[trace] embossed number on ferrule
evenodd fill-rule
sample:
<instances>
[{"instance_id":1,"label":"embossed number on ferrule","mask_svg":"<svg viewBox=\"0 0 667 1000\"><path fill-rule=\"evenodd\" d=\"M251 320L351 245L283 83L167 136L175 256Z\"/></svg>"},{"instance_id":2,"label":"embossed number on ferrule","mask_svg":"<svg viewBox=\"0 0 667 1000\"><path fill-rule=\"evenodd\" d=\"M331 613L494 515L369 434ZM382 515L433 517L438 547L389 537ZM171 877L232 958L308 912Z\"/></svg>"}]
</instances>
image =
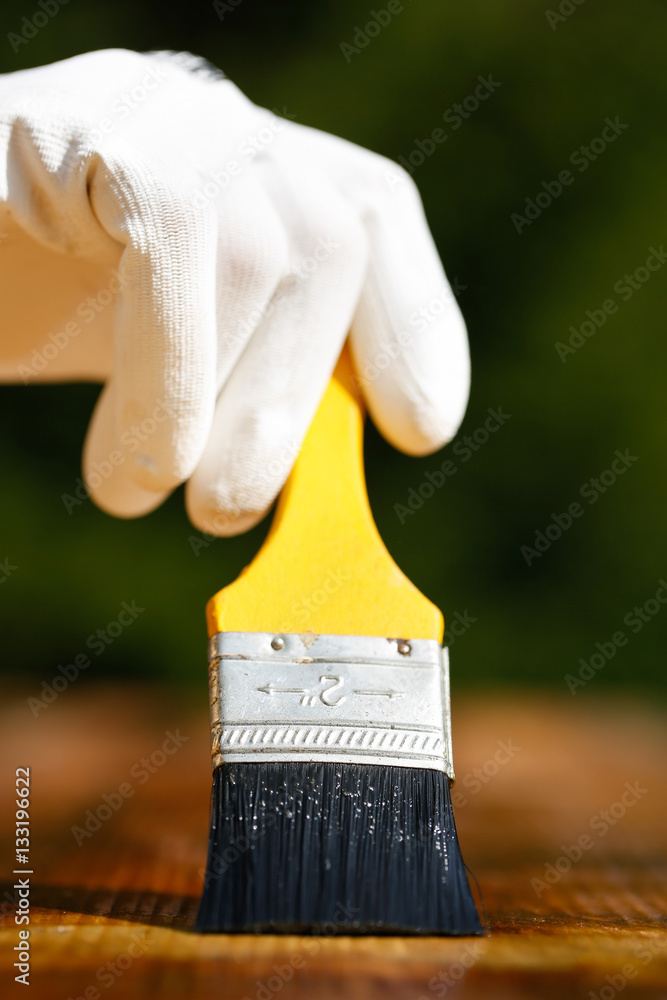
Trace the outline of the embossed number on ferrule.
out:
<instances>
[{"instance_id":1,"label":"embossed number on ferrule","mask_svg":"<svg viewBox=\"0 0 667 1000\"><path fill-rule=\"evenodd\" d=\"M282 686L269 681L257 687L257 690L269 695L280 694L297 694L302 695L298 701L301 706L312 706L319 699L325 706L334 707L342 703L348 696L381 697L393 699L403 697L404 692L394 689L363 689L357 688L343 690L345 683L345 678L339 675L331 675L327 674L319 676L319 683L324 686L317 690L309 690L305 688L297 687Z\"/></svg>"}]
</instances>

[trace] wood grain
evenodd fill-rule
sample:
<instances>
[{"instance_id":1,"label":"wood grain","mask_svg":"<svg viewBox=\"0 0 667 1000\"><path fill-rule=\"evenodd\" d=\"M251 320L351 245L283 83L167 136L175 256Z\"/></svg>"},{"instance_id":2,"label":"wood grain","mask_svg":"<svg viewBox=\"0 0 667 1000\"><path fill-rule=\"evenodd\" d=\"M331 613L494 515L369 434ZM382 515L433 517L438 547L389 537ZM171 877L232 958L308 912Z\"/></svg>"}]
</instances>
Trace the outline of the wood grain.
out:
<instances>
[{"instance_id":1,"label":"wood grain","mask_svg":"<svg viewBox=\"0 0 667 1000\"><path fill-rule=\"evenodd\" d=\"M483 940L195 935L192 930L205 859L210 785L206 696L195 707L178 693L127 688L71 688L35 720L21 692L5 698L0 724L2 746L0 784L3 824L0 851L6 883L0 890L0 996L51 998L101 997L271 1000L275 997L413 1000L458 997L468 1000L523 1000L527 998L667 998L667 866L665 862L665 716L642 703L531 697L454 699L457 821L462 848L483 892L491 932ZM16 937L12 899L14 770L27 764L32 768L31 990L13 983ZM78 846L72 831L125 783L134 791L99 829ZM566 852L588 835L592 843L569 868ZM544 879L549 864L558 879L542 891L531 879Z\"/></svg>"}]
</instances>

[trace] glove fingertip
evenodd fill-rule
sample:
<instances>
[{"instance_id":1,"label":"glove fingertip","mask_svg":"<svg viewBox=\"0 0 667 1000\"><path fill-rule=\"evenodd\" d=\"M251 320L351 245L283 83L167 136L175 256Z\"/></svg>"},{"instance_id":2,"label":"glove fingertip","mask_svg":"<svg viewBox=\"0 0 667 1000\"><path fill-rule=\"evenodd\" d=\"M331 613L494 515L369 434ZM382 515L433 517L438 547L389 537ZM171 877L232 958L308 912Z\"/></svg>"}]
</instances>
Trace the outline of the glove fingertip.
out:
<instances>
[{"instance_id":1,"label":"glove fingertip","mask_svg":"<svg viewBox=\"0 0 667 1000\"><path fill-rule=\"evenodd\" d=\"M261 509L242 509L234 505L216 503L213 497L204 498L199 491L192 489L189 482L186 491L186 509L189 519L196 529L204 534L215 537L233 537L249 530L256 526L266 515L270 509L271 504Z\"/></svg>"}]
</instances>

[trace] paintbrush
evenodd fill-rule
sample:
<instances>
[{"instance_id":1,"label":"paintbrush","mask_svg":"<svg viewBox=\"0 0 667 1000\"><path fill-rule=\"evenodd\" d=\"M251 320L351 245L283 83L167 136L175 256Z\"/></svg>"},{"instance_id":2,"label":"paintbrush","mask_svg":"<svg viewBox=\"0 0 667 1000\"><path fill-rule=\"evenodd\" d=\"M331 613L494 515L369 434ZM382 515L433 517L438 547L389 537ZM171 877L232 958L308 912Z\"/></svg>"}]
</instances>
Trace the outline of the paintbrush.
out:
<instances>
[{"instance_id":1,"label":"paintbrush","mask_svg":"<svg viewBox=\"0 0 667 1000\"><path fill-rule=\"evenodd\" d=\"M450 794L453 779L447 651L442 649L443 616L398 569L381 540L370 511L363 469L363 409L348 353L345 349L279 500L271 529L258 555L236 581L216 594L208 605L213 780L208 860L196 929L206 932L232 932L465 935L482 933L457 839Z\"/></svg>"}]
</instances>

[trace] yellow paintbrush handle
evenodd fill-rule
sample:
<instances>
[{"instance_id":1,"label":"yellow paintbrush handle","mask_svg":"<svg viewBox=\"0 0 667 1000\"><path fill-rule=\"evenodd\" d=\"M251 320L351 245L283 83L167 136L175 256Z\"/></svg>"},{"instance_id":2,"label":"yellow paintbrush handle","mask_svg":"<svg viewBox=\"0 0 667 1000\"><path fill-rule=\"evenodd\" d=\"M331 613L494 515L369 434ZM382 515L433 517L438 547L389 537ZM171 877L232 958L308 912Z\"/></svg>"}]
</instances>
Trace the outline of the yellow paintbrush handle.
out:
<instances>
[{"instance_id":1,"label":"yellow paintbrush handle","mask_svg":"<svg viewBox=\"0 0 667 1000\"><path fill-rule=\"evenodd\" d=\"M442 640L443 624L441 612L404 576L385 548L374 523L367 496L363 464L363 409L346 347L323 398L293 470L281 494L270 532L258 554L237 580L210 599L207 609L209 636L221 631L315 633L383 636Z\"/></svg>"}]
</instances>

